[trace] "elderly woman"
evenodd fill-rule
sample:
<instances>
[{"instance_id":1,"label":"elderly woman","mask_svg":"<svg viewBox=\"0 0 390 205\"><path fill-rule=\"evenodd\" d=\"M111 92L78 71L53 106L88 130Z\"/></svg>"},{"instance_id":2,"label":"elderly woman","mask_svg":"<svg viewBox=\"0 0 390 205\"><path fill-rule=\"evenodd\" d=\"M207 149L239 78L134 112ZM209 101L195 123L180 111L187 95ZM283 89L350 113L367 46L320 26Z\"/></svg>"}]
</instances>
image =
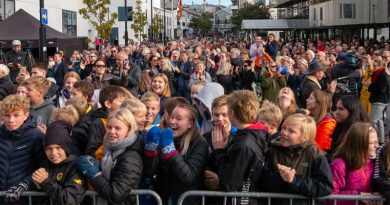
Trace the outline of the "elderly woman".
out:
<instances>
[{"instance_id":1,"label":"elderly woman","mask_svg":"<svg viewBox=\"0 0 390 205\"><path fill-rule=\"evenodd\" d=\"M205 66L203 62L198 62L195 67L195 70L193 74L191 74L188 87L191 88L194 83L199 82L211 83L212 81L211 75L206 71L205 70Z\"/></svg>"}]
</instances>

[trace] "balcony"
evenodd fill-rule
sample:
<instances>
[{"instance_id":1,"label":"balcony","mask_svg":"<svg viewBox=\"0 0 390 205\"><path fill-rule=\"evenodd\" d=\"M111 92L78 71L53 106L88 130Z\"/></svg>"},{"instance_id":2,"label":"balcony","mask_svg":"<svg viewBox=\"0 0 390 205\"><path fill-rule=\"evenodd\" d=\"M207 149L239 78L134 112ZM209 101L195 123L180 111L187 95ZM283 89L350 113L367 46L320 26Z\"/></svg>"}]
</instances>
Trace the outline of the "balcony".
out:
<instances>
[{"instance_id":1,"label":"balcony","mask_svg":"<svg viewBox=\"0 0 390 205\"><path fill-rule=\"evenodd\" d=\"M275 8L285 8L291 6L295 4L301 3L309 0L272 0L272 2L270 2L270 5Z\"/></svg>"}]
</instances>

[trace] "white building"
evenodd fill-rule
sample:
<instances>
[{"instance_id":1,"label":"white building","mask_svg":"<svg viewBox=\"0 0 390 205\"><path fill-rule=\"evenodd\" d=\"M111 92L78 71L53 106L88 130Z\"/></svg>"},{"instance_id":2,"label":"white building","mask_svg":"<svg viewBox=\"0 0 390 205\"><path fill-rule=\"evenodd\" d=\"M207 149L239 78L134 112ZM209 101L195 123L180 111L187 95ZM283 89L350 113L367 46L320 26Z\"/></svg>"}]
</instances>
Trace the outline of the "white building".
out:
<instances>
[{"instance_id":1,"label":"white building","mask_svg":"<svg viewBox=\"0 0 390 205\"><path fill-rule=\"evenodd\" d=\"M96 36L96 32L92 25L81 16L78 12L79 9L85 7L81 0L50 0L45 2L45 7L48 11L48 26L53 28L68 35L79 36L85 36L89 38L93 41ZM29 13L36 18L39 19L39 0L0 0L0 18L3 19L11 15L17 10L22 9ZM149 27L151 24L151 4L153 1L153 12L163 16L163 11L161 8L161 0L143 0L142 6L142 10L147 12L147 19L148 23L145 27L145 33L149 35ZM112 41L118 40L119 45L124 45L125 21L117 21L113 26ZM177 11L172 12L170 10L166 10L166 22L167 36L173 37L173 31L176 27L176 19ZM119 8L124 6L124 0L111 0L110 11L111 13L116 12L118 13ZM136 41L133 30L131 28L132 21L128 21L128 27L129 39ZM136 6L136 0L127 0L127 6L132 8L134 12Z\"/></svg>"}]
</instances>

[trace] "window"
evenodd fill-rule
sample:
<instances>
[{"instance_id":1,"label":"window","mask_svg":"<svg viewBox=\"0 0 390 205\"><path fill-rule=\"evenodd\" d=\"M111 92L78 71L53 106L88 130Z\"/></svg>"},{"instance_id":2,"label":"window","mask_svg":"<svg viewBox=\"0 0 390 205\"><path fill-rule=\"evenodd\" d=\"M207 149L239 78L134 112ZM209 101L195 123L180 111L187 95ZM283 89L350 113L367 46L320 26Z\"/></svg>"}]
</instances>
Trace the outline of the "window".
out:
<instances>
[{"instance_id":1,"label":"window","mask_svg":"<svg viewBox=\"0 0 390 205\"><path fill-rule=\"evenodd\" d=\"M14 14L15 10L15 4L14 0L0 0L0 21L5 19Z\"/></svg>"},{"instance_id":2,"label":"window","mask_svg":"<svg viewBox=\"0 0 390 205\"><path fill-rule=\"evenodd\" d=\"M316 8L313 8L313 19L315 22L316 18Z\"/></svg>"},{"instance_id":3,"label":"window","mask_svg":"<svg viewBox=\"0 0 390 205\"><path fill-rule=\"evenodd\" d=\"M349 4L343 4L343 18L356 18L356 4L351 4L347 3Z\"/></svg>"},{"instance_id":4,"label":"window","mask_svg":"<svg viewBox=\"0 0 390 205\"><path fill-rule=\"evenodd\" d=\"M76 36L77 34L77 17L76 12L65 10L63 10L62 13L62 19L63 29L63 33L72 36Z\"/></svg>"},{"instance_id":5,"label":"window","mask_svg":"<svg viewBox=\"0 0 390 205\"><path fill-rule=\"evenodd\" d=\"M320 11L320 19L322 22L323 18L323 8L321 6Z\"/></svg>"},{"instance_id":6,"label":"window","mask_svg":"<svg viewBox=\"0 0 390 205\"><path fill-rule=\"evenodd\" d=\"M388 17L390 17L390 0L388 0Z\"/></svg>"}]
</instances>

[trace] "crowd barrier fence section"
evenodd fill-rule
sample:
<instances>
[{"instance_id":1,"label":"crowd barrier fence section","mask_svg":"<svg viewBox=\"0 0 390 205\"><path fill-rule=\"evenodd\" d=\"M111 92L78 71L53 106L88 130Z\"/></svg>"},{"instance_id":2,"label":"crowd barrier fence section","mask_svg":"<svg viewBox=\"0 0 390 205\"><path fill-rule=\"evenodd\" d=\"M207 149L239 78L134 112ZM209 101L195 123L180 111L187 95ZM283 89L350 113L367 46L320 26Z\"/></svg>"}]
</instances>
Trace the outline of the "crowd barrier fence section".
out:
<instances>
[{"instance_id":1,"label":"crowd barrier fence section","mask_svg":"<svg viewBox=\"0 0 390 205\"><path fill-rule=\"evenodd\" d=\"M372 201L383 202L384 200L383 196L378 195L372 196L374 195L331 195L323 197L317 198L311 198L305 197L301 195L288 194L272 193L250 192L230 192L208 191L187 191L181 195L178 201L177 205L183 205L184 200L188 197L202 197L202 205L206 205L206 197L216 197L223 198L223 205L227 205L228 198L242 198L248 200L249 198L254 199L254 198L259 199L267 199L267 204L272 205L272 199L282 199L289 200L289 204L293 205L294 200L310 200L310 205L323 204L328 204L337 205L337 201L344 200L354 200L356 205L359 205L359 201L365 200Z\"/></svg>"},{"instance_id":2,"label":"crowd barrier fence section","mask_svg":"<svg viewBox=\"0 0 390 205\"><path fill-rule=\"evenodd\" d=\"M162 201L159 195L155 192L151 190L145 190L139 189L141 190L132 190L129 194L129 195L137 197L136 198L137 205L142 205L139 201L139 196L142 195L152 196L156 201L157 205L162 205ZM22 193L21 198L24 197L28 197L28 199L29 205L33 205L33 197L47 197L46 193L42 192L28 191ZM92 204L95 205L99 205L97 197L99 196L97 192L93 191L87 191L84 196L87 197L91 197L92 199ZM0 195L1 201L3 200L6 194L6 192L1 190ZM50 201L50 204L53 205L52 201Z\"/></svg>"}]
</instances>

